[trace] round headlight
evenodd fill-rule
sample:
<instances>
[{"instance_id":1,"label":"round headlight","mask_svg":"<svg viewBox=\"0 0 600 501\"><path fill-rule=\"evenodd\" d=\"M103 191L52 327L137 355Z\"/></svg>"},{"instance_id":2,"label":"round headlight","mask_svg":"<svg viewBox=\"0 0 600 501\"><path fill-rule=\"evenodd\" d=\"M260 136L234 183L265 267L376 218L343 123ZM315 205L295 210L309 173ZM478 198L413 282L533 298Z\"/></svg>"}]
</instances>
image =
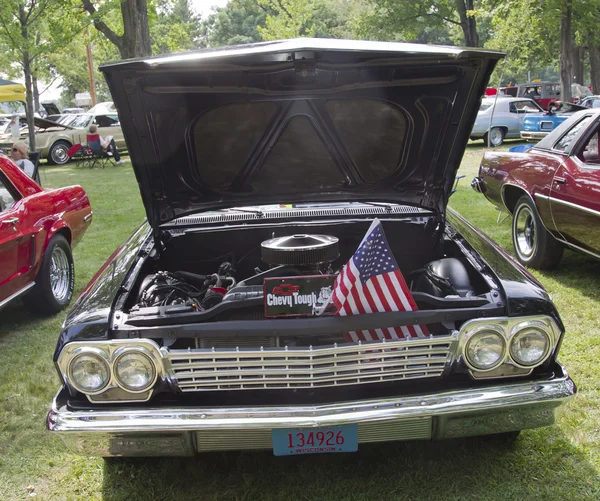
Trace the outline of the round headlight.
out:
<instances>
[{"instance_id":1,"label":"round headlight","mask_svg":"<svg viewBox=\"0 0 600 501\"><path fill-rule=\"evenodd\" d=\"M526 367L532 367L541 363L547 357L550 347L550 341L547 333L539 328L531 327L526 327L515 334L512 338L510 345L510 353L511 357L516 364Z\"/></svg>"},{"instance_id":2,"label":"round headlight","mask_svg":"<svg viewBox=\"0 0 600 501\"><path fill-rule=\"evenodd\" d=\"M119 356L115 362L114 367L115 375L118 383L123 389L135 392L144 391L153 384L156 376L156 372L154 364L148 356L138 351L128 351Z\"/></svg>"},{"instance_id":3,"label":"round headlight","mask_svg":"<svg viewBox=\"0 0 600 501\"><path fill-rule=\"evenodd\" d=\"M73 358L69 367L69 374L72 385L78 390L84 393L94 393L103 389L108 383L110 376L110 371L107 363L99 354L93 353L81 353Z\"/></svg>"},{"instance_id":4,"label":"round headlight","mask_svg":"<svg viewBox=\"0 0 600 501\"><path fill-rule=\"evenodd\" d=\"M499 332L490 328L485 328L474 333L468 340L464 351L467 363L474 369L479 370L490 370L496 367L502 363L505 357L506 343L504 336Z\"/></svg>"}]
</instances>

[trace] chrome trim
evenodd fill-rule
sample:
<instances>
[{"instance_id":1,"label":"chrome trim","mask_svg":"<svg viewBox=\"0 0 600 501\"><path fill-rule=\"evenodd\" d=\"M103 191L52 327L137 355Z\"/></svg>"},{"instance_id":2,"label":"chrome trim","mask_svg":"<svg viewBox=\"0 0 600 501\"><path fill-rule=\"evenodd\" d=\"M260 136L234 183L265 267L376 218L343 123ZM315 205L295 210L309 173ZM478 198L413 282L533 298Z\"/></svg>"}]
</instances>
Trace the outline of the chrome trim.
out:
<instances>
[{"instance_id":1,"label":"chrome trim","mask_svg":"<svg viewBox=\"0 0 600 501\"><path fill-rule=\"evenodd\" d=\"M91 212L84 216L83 220L85 221L83 222L88 222L93 216L93 211L91 211Z\"/></svg>"},{"instance_id":2,"label":"chrome trim","mask_svg":"<svg viewBox=\"0 0 600 501\"><path fill-rule=\"evenodd\" d=\"M501 317L469 320L461 328L461 334L459 341L457 362L463 362L469 369L472 379L482 380L487 371L474 368L469 363L465 354L466 345L470 337L469 334L471 331L478 330L487 326L495 330L500 329L503 331L506 343L503 359L492 369L497 369L505 365L512 365L520 368L531 369L540 365L555 351L560 339L561 332L555 321L550 316L541 316L518 317ZM542 329L547 333L550 340L550 349L548 354L538 363L531 367L524 367L515 362L510 355L510 343L515 332L515 328L521 325L535 323L536 327ZM492 375L491 378L497 378L498 376ZM510 374L505 377L515 376ZM477 376L473 375L478 372Z\"/></svg>"},{"instance_id":3,"label":"chrome trim","mask_svg":"<svg viewBox=\"0 0 600 501\"><path fill-rule=\"evenodd\" d=\"M26 285L26 286L0 302L0 309L1 309L5 306L11 301L23 295L30 289L35 285L35 282L31 282L30 284Z\"/></svg>"},{"instance_id":4,"label":"chrome trim","mask_svg":"<svg viewBox=\"0 0 600 501\"><path fill-rule=\"evenodd\" d=\"M114 381L122 390L134 394L147 392L156 382L158 374L156 358L152 352L142 346L125 346L117 349L114 353L112 362ZM153 371L153 375L147 385L140 389L135 390L128 387L121 379L117 369L119 360L124 356L131 353L138 354L148 359L148 360L152 366Z\"/></svg>"},{"instance_id":5,"label":"chrome trim","mask_svg":"<svg viewBox=\"0 0 600 501\"><path fill-rule=\"evenodd\" d=\"M71 385L78 391L87 395L95 395L103 392L107 387L111 379L111 370L110 361L107 352L97 347L80 347L72 351L68 364L67 370L65 373ZM96 390L91 391L89 390L84 390L75 380L72 373L73 369L73 362L82 356L87 356L85 355L96 358L105 365L108 377L101 386Z\"/></svg>"},{"instance_id":6,"label":"chrome trim","mask_svg":"<svg viewBox=\"0 0 600 501\"><path fill-rule=\"evenodd\" d=\"M234 209L227 213L216 213L200 214L181 217L160 225L165 228L176 226L237 221L258 220L288 218L327 216L346 216L403 214L426 215L432 215L431 211L418 207L403 205L386 204L382 203L381 206L355 205L350 205L339 207L320 207L285 209L242 209L237 213Z\"/></svg>"},{"instance_id":7,"label":"chrome trim","mask_svg":"<svg viewBox=\"0 0 600 501\"><path fill-rule=\"evenodd\" d=\"M553 343L546 329L544 324L538 321L525 321L519 323L512 327L509 338L508 348L511 360L514 365L519 368L529 370L545 362L549 357L553 347ZM513 342L515 337L519 334L519 332L526 329L535 329L541 332L545 335L547 343L543 357L533 364L526 365L516 360L515 356L512 353Z\"/></svg>"},{"instance_id":8,"label":"chrome trim","mask_svg":"<svg viewBox=\"0 0 600 501\"><path fill-rule=\"evenodd\" d=\"M496 384L468 389L437 392L413 396L395 397L317 405L266 406L211 408L154 408L102 409L71 411L66 406L66 397L62 388L56 395L47 417L47 430L58 433L75 451L88 455L192 455L197 449L189 435L207 434L231 440L237 437L270 432L274 428L316 427L358 423L360 429L371 423L380 426L401 426L405 420L430 419L432 438L443 438L487 434L550 425L554 419L554 411L563 401L576 393L576 387L565 371L558 378L505 384ZM165 439L178 446L173 451L164 447ZM386 435L380 440L395 440L394 436Z\"/></svg>"},{"instance_id":9,"label":"chrome trim","mask_svg":"<svg viewBox=\"0 0 600 501\"><path fill-rule=\"evenodd\" d=\"M168 374L165 372L160 350L156 343L148 339L131 339L129 340L107 341L75 342L67 344L60 353L57 362L58 367L63 377L64 384L68 387L78 389L71 380L69 371L71 362L76 355L88 351L98 355L98 351L105 353L105 359L108 365L110 375L109 380L102 390L95 392L85 392L78 390L85 394L90 402L97 402L100 400L90 398L117 388L125 392L129 397L126 401L148 401L154 392L152 387L137 391L132 391L121 387L115 373L114 362L123 352L132 350L136 348L150 358L155 367L155 375L152 385L159 379L168 382ZM123 398L118 400L102 400L103 403L113 403L122 402Z\"/></svg>"},{"instance_id":10,"label":"chrome trim","mask_svg":"<svg viewBox=\"0 0 600 501\"><path fill-rule=\"evenodd\" d=\"M600 259L600 254L581 247L570 242L568 242L564 240L561 240L567 245L570 247L577 249L579 251L592 256L596 258Z\"/></svg>"},{"instance_id":11,"label":"chrome trim","mask_svg":"<svg viewBox=\"0 0 600 501\"><path fill-rule=\"evenodd\" d=\"M600 217L600 211L595 211L597 210L587 208L578 204L558 199L554 197L542 195L538 195L542 198L546 198L552 202L555 202L581 211L586 212L595 216Z\"/></svg>"},{"instance_id":12,"label":"chrome trim","mask_svg":"<svg viewBox=\"0 0 600 501\"><path fill-rule=\"evenodd\" d=\"M508 344L504 330L499 326L487 323L483 323L478 325L469 330L466 330L464 336L463 347L464 361L467 366L472 372L485 373L494 370L504 363L508 348ZM479 368L468 358L467 349L469 344L479 333L489 331L496 333L501 339L503 343L502 351L498 360L493 366L486 368Z\"/></svg>"},{"instance_id":13,"label":"chrome trim","mask_svg":"<svg viewBox=\"0 0 600 501\"><path fill-rule=\"evenodd\" d=\"M537 139L546 137L551 131L543 132L532 131L530 132L526 132L520 131L520 135L522 139Z\"/></svg>"},{"instance_id":14,"label":"chrome trim","mask_svg":"<svg viewBox=\"0 0 600 501\"><path fill-rule=\"evenodd\" d=\"M441 377L453 361L453 348L458 339L458 331L450 335L406 340L348 343L323 347L277 348L224 348L169 350L163 347L161 351L168 372L182 392L236 390L317 388L437 377Z\"/></svg>"}]
</instances>

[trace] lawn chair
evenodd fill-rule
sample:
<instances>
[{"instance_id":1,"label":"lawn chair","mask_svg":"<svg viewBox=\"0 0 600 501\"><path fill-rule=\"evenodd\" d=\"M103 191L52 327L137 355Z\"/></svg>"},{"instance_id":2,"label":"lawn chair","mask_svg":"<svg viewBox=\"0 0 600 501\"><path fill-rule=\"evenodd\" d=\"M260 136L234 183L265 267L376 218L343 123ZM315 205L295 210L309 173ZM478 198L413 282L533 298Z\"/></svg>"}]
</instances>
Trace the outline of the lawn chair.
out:
<instances>
[{"instance_id":1,"label":"lawn chair","mask_svg":"<svg viewBox=\"0 0 600 501\"><path fill-rule=\"evenodd\" d=\"M90 168L96 167L96 165L102 168L105 168L107 163L111 163L114 167L116 165L113 160L112 153L108 152L103 149L101 144L99 134L87 134L87 144L91 152L92 160L92 164Z\"/></svg>"},{"instance_id":2,"label":"lawn chair","mask_svg":"<svg viewBox=\"0 0 600 501\"><path fill-rule=\"evenodd\" d=\"M75 160L77 167L84 167L93 168L93 159L91 151L89 146L80 144L74 144L67 152L67 156L71 159Z\"/></svg>"}]
</instances>

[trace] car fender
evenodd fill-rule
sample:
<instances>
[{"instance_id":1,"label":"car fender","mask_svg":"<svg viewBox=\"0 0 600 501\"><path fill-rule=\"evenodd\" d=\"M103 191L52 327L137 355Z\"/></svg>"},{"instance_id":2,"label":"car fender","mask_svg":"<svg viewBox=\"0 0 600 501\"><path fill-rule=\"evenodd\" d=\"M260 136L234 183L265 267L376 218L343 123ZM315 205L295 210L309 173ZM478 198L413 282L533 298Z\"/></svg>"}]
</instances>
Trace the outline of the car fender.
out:
<instances>
[{"instance_id":1,"label":"car fender","mask_svg":"<svg viewBox=\"0 0 600 501\"><path fill-rule=\"evenodd\" d=\"M106 340L109 336L111 311L118 293L137 263L144 260L153 244L151 236L151 228L145 221L123 245L116 249L79 295L68 314L59 337L54 356L55 362L64 345L72 341L91 340Z\"/></svg>"},{"instance_id":2,"label":"car fender","mask_svg":"<svg viewBox=\"0 0 600 501\"><path fill-rule=\"evenodd\" d=\"M549 315L556 321L562 332L564 327L555 306L552 302L550 296L538 280L500 246L479 229L475 227L450 207L448 213L448 223L459 233L454 235L454 239L471 253L475 259L481 259L485 264L487 273L494 275L502 287L506 300L508 317L523 315L523 312Z\"/></svg>"}]
</instances>

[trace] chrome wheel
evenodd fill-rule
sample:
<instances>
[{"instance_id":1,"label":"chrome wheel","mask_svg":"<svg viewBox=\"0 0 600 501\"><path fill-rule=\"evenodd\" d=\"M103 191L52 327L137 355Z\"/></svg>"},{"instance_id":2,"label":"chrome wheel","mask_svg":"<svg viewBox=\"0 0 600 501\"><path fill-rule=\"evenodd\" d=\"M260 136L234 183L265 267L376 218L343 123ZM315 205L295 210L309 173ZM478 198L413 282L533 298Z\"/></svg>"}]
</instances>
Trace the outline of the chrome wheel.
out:
<instances>
[{"instance_id":1,"label":"chrome wheel","mask_svg":"<svg viewBox=\"0 0 600 501\"><path fill-rule=\"evenodd\" d=\"M524 205L519 208L517 214L515 215L514 238L516 249L522 259L525 260L529 259L535 252L537 244L536 239L537 233L536 220L531 210L528 206Z\"/></svg>"},{"instance_id":2,"label":"chrome wheel","mask_svg":"<svg viewBox=\"0 0 600 501\"><path fill-rule=\"evenodd\" d=\"M504 137L504 133L502 129L498 128L492 128L489 134L490 136L490 144L493 146L499 146L502 144Z\"/></svg>"},{"instance_id":3,"label":"chrome wheel","mask_svg":"<svg viewBox=\"0 0 600 501\"><path fill-rule=\"evenodd\" d=\"M51 161L55 164L61 165L66 163L69 159L67 154L69 147L66 143L60 142L53 146L50 153L50 157Z\"/></svg>"},{"instance_id":4,"label":"chrome wheel","mask_svg":"<svg viewBox=\"0 0 600 501\"><path fill-rule=\"evenodd\" d=\"M71 270L69 260L64 250L57 245L52 252L50 266L50 284L53 296L57 301L61 302L65 300L70 293L70 274Z\"/></svg>"}]
</instances>

